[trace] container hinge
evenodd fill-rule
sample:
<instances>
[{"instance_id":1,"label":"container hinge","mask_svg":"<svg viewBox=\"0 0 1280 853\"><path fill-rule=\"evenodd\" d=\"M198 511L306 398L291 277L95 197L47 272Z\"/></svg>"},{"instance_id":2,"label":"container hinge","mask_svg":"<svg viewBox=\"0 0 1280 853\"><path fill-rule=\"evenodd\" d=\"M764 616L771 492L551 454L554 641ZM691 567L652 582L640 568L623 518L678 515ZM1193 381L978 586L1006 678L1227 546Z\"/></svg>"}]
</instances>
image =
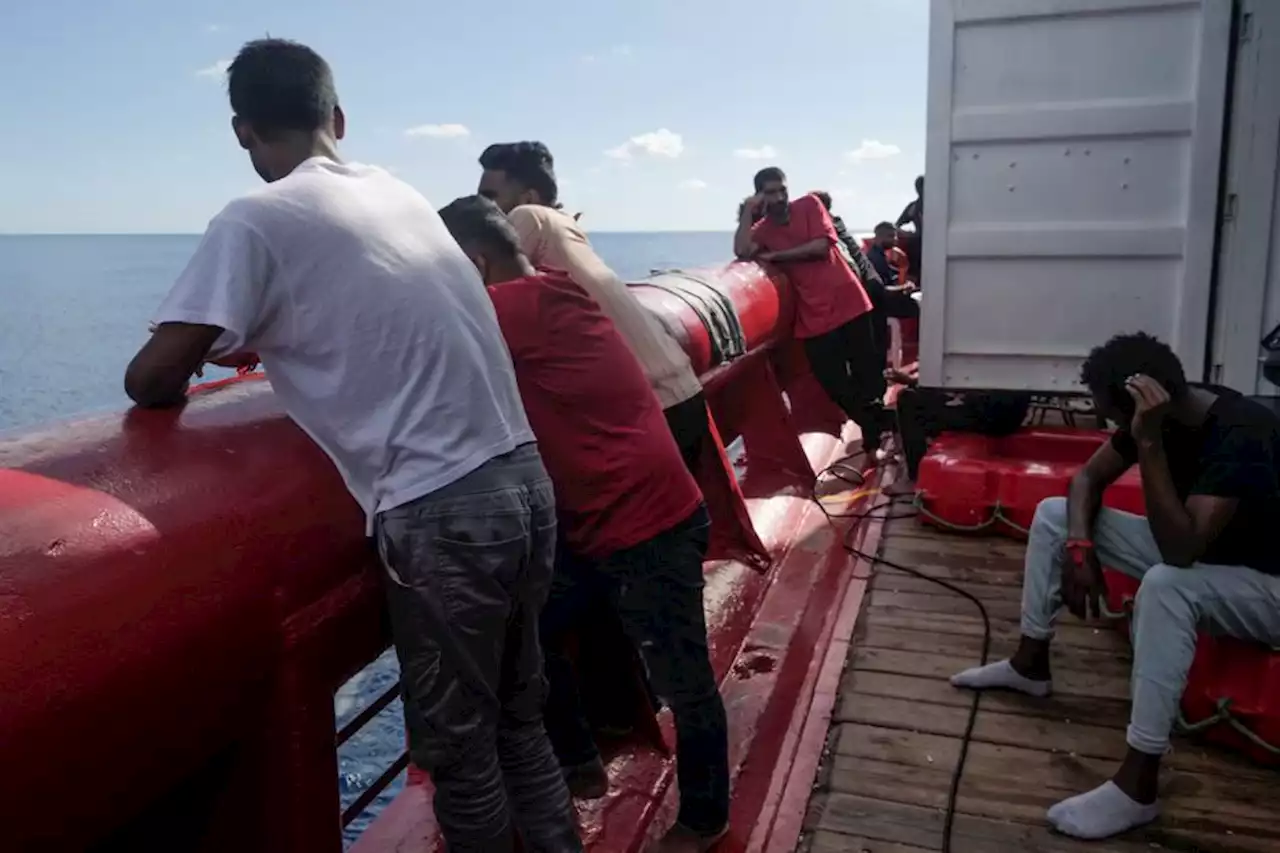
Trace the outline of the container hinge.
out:
<instances>
[{"instance_id":1,"label":"container hinge","mask_svg":"<svg viewBox=\"0 0 1280 853\"><path fill-rule=\"evenodd\" d=\"M1236 193L1228 193L1224 201L1222 219L1223 223L1230 223L1235 221L1238 198Z\"/></svg>"},{"instance_id":2,"label":"container hinge","mask_svg":"<svg viewBox=\"0 0 1280 853\"><path fill-rule=\"evenodd\" d=\"M1241 18L1239 28L1239 43L1243 44L1251 41L1253 34L1253 12L1245 12Z\"/></svg>"}]
</instances>

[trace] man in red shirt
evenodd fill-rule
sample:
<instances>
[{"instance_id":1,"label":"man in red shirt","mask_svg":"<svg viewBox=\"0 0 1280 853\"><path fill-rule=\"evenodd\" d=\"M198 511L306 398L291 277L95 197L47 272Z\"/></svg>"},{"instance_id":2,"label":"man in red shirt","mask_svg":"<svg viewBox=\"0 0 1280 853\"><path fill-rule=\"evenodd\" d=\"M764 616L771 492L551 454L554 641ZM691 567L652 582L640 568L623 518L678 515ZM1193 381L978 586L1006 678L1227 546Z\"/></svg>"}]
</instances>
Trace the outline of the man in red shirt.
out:
<instances>
[{"instance_id":1,"label":"man in red shirt","mask_svg":"<svg viewBox=\"0 0 1280 853\"><path fill-rule=\"evenodd\" d=\"M637 359L600 307L563 273L537 271L521 251L517 233L493 201L476 196L456 200L439 212L447 227L481 272L514 363L521 397L555 490L562 540L551 590L541 623L549 691L545 720L571 789L603 797L609 781L582 711L565 643L570 628L600 590L614 603L627 633L641 650L657 692L670 704L675 719L681 807L678 822L661 850L706 850L724 835L728 824L729 788L726 715L709 657L702 597L702 562L708 542L709 519L699 490L683 461L658 400Z\"/></svg>"},{"instance_id":2,"label":"man in red shirt","mask_svg":"<svg viewBox=\"0 0 1280 853\"><path fill-rule=\"evenodd\" d=\"M820 200L810 194L789 202L785 174L774 166L759 171L754 178L756 193L743 204L734 243L736 256L781 265L796 294L795 338L802 341L813 374L826 393L861 429L864 450L871 455L879 448L882 432L892 428L892 420L882 404L885 387L872 314L872 304L863 286L839 251L839 241L830 217Z\"/></svg>"}]
</instances>

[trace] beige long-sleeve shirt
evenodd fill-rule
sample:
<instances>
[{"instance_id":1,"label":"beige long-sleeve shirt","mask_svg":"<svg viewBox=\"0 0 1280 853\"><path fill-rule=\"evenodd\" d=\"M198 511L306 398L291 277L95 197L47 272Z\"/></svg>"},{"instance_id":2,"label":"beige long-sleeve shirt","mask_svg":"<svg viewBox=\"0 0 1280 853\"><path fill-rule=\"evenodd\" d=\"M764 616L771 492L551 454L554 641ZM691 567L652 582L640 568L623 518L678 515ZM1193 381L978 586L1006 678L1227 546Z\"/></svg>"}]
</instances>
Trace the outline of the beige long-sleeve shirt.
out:
<instances>
[{"instance_id":1,"label":"beige long-sleeve shirt","mask_svg":"<svg viewBox=\"0 0 1280 853\"><path fill-rule=\"evenodd\" d=\"M683 348L640 303L623 282L597 255L572 217L557 209L539 205L521 205L509 212L509 219L519 236L523 251L535 265L563 270L580 287L597 302L631 347L664 409L691 398L703 389Z\"/></svg>"}]
</instances>

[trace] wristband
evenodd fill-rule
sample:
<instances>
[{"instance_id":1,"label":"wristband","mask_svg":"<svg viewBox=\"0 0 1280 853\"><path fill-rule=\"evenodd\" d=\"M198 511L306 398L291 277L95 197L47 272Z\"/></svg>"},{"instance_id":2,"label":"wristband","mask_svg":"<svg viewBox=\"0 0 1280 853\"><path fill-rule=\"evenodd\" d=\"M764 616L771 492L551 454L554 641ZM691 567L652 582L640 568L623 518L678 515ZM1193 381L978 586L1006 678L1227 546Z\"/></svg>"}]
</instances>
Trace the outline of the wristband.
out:
<instances>
[{"instance_id":1,"label":"wristband","mask_svg":"<svg viewBox=\"0 0 1280 853\"><path fill-rule=\"evenodd\" d=\"M1064 548L1071 560L1078 565L1083 564L1085 552L1094 552L1094 544L1091 540L1085 539L1070 539L1066 541Z\"/></svg>"}]
</instances>

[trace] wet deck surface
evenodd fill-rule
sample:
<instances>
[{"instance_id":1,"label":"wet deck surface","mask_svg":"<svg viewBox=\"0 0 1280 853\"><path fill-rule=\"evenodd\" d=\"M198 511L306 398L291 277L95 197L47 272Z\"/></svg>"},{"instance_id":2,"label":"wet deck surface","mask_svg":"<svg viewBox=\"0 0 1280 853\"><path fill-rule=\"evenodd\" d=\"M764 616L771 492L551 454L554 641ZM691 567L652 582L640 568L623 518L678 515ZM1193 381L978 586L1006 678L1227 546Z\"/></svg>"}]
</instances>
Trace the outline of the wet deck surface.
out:
<instances>
[{"instance_id":1,"label":"wet deck surface","mask_svg":"<svg viewBox=\"0 0 1280 853\"><path fill-rule=\"evenodd\" d=\"M1108 778L1124 752L1128 705L1129 648L1122 636L1112 628L1085 626L1068 616L1063 621L1055 648L1055 696L1047 701L994 692L983 696L959 796L953 850L959 853L1018 851L1149 853L1153 850L1202 851L1280 851L1280 774L1186 739L1176 739L1163 773L1164 815L1156 824L1112 841L1081 843L1048 832L1043 815L1052 803L1091 788ZM799 850L814 853L917 853L942 850L943 811L972 697L948 684L949 675L979 661L983 623L973 603L923 580L880 567L873 575L841 686L825 760L810 805ZM1001 538L964 538L930 531L911 519L888 522L880 556L949 580L980 598L992 618L992 660L1008 656L1017 641L1023 545Z\"/></svg>"}]
</instances>

